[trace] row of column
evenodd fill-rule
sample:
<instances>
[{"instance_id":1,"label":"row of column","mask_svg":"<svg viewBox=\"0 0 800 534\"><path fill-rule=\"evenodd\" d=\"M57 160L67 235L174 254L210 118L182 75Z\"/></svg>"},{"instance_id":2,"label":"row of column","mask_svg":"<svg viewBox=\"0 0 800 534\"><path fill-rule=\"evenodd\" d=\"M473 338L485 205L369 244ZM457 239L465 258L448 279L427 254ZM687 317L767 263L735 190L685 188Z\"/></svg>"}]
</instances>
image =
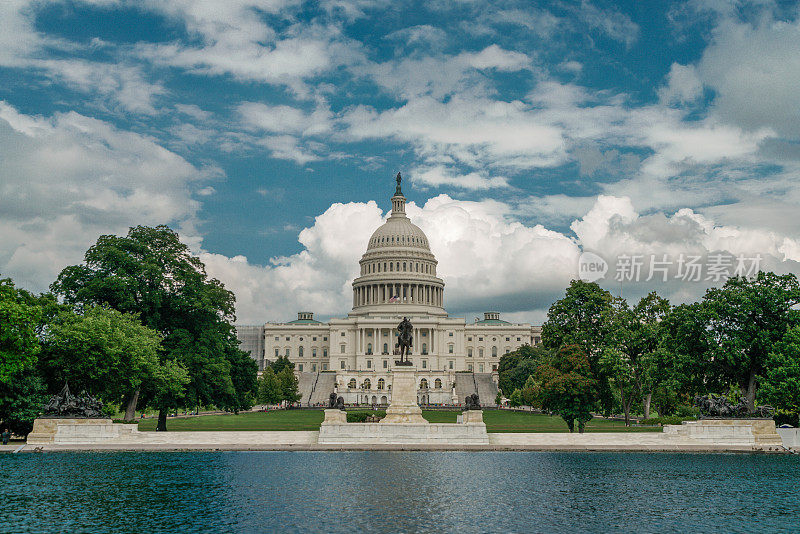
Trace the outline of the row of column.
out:
<instances>
[{"instance_id":1,"label":"row of column","mask_svg":"<svg viewBox=\"0 0 800 534\"><path fill-rule=\"evenodd\" d=\"M354 288L354 294L353 307L359 306L389 303L393 296L397 298L391 302L408 303L415 303L443 307L443 288L424 284L402 283L381 283L364 285Z\"/></svg>"},{"instance_id":2,"label":"row of column","mask_svg":"<svg viewBox=\"0 0 800 534\"><path fill-rule=\"evenodd\" d=\"M390 329L389 338L382 338L381 335L382 328L359 328L357 332L356 341L356 354L366 354L368 343L372 343L372 350L374 355L378 355L382 354L383 348L383 344L387 343L388 353L392 354L395 342L395 329ZM422 354L422 343L426 343L428 354L433 354L435 345L435 330L431 328L413 328L413 343L412 354L417 355ZM422 329L428 333L424 342L421 334ZM372 337L368 336L366 332L372 332Z\"/></svg>"}]
</instances>

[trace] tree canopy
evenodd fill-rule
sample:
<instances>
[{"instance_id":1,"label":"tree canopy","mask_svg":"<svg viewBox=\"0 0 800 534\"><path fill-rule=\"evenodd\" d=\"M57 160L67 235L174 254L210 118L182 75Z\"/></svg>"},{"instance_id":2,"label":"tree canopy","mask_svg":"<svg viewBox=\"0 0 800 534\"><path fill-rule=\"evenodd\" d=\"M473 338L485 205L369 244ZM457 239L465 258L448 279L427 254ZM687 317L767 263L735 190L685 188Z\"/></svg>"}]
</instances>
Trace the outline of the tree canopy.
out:
<instances>
[{"instance_id":1,"label":"tree canopy","mask_svg":"<svg viewBox=\"0 0 800 534\"><path fill-rule=\"evenodd\" d=\"M217 280L208 277L203 264L178 237L177 233L165 226L151 227L132 227L125 237L104 235L86 252L83 264L65 267L51 287L69 303L78 306L102 305L127 313L137 313L143 325L158 331L163 337L159 354L162 362L175 362L186 369L189 380L181 394L173 395L167 392L177 390L171 387L159 391L151 388L142 389L141 401L159 408L160 430L165 428L167 410L181 406L211 404L234 411L249 408L255 394L257 370L240 349L231 322L235 320L235 296Z\"/></svg>"}]
</instances>

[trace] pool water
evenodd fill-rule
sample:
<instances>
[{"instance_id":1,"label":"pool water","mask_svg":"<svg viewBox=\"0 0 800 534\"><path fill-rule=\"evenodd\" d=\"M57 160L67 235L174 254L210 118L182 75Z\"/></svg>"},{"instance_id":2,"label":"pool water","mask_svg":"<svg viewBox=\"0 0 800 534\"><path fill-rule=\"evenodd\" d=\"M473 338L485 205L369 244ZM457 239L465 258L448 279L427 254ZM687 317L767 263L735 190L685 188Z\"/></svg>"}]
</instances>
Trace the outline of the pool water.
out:
<instances>
[{"instance_id":1,"label":"pool water","mask_svg":"<svg viewBox=\"0 0 800 534\"><path fill-rule=\"evenodd\" d=\"M0 455L3 483L0 487L0 532L537 532L560 533L589 532L800 532L800 456L723 454L484 452L112 452L106 453L29 453Z\"/></svg>"}]
</instances>

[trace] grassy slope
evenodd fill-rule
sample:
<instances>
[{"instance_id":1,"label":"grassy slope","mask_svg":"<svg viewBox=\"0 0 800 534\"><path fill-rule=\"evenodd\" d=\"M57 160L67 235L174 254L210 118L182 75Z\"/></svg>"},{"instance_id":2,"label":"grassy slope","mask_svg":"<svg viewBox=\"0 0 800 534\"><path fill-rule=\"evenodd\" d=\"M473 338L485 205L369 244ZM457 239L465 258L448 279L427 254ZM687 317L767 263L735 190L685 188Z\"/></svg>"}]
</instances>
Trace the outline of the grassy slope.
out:
<instances>
[{"instance_id":1,"label":"grassy slope","mask_svg":"<svg viewBox=\"0 0 800 534\"><path fill-rule=\"evenodd\" d=\"M169 431L286 430L318 430L323 418L323 410L278 410L267 412L249 412L236 415L213 415L183 418L169 418L167 425ZM566 424L559 418L545 415L506 411L486 410L483 415L489 432L567 432ZM660 431L660 428L626 428L622 422L596 419L587 424L586 432ZM429 422L455 423L458 411L423 411L423 415ZM156 418L140 420L139 429L143 431L151 431L155 429Z\"/></svg>"}]
</instances>

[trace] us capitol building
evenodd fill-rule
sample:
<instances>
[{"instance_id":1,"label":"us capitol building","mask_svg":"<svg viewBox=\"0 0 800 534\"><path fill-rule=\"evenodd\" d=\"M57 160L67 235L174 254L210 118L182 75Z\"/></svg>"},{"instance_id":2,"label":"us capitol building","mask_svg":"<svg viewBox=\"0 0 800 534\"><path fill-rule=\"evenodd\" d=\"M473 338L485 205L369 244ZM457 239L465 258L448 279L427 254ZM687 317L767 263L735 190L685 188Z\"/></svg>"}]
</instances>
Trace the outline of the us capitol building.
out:
<instances>
[{"instance_id":1,"label":"us capitol building","mask_svg":"<svg viewBox=\"0 0 800 534\"><path fill-rule=\"evenodd\" d=\"M494 405L497 392L497 372L500 356L525 344L539 344L541 328L527 324L513 324L501 319L499 312L486 312L483 319L467 324L464 318L449 317L444 307L444 281L437 276L437 261L422 230L411 222L405 212L406 199L402 193L399 173L390 218L371 235L360 263L360 276L353 281L352 311L344 318L335 318L326 323L314 320L312 312L298 312L298 319L283 323L236 327L242 350L249 351L261 370L270 361L286 355L295 365L303 405L325 403L334 389L349 404L387 404L391 399L392 373L398 324L405 316L413 323L413 348L410 356L418 385L418 404L462 404L467 395L477 392L484 404Z\"/></svg>"}]
</instances>

